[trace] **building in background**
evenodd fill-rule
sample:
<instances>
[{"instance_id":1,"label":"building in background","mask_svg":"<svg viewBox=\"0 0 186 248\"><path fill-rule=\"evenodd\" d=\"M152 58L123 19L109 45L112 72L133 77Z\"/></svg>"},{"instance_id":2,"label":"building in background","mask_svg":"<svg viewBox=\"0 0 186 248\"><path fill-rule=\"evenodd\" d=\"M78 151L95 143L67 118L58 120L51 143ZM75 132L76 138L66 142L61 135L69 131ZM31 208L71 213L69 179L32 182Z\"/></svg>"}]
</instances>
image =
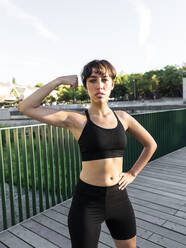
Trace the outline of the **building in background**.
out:
<instances>
[{"instance_id":1,"label":"building in background","mask_svg":"<svg viewBox=\"0 0 186 248\"><path fill-rule=\"evenodd\" d=\"M36 90L39 88L33 86L27 85L20 85L16 83L8 82L6 83L0 82L0 101L1 105L3 102L4 104L11 103L16 103L20 101L26 97L31 94Z\"/></svg>"}]
</instances>

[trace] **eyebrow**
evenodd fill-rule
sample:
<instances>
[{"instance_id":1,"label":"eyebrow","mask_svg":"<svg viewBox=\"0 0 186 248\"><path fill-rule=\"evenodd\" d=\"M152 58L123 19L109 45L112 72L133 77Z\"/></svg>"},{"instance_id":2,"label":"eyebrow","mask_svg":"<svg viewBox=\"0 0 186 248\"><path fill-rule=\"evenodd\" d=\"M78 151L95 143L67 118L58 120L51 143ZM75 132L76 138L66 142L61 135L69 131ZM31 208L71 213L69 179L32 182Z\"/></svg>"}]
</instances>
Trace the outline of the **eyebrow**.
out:
<instances>
[{"instance_id":1,"label":"eyebrow","mask_svg":"<svg viewBox=\"0 0 186 248\"><path fill-rule=\"evenodd\" d=\"M89 78L96 78L100 76L92 76L94 75L91 76L90 74ZM103 75L102 77L109 77L107 75Z\"/></svg>"}]
</instances>

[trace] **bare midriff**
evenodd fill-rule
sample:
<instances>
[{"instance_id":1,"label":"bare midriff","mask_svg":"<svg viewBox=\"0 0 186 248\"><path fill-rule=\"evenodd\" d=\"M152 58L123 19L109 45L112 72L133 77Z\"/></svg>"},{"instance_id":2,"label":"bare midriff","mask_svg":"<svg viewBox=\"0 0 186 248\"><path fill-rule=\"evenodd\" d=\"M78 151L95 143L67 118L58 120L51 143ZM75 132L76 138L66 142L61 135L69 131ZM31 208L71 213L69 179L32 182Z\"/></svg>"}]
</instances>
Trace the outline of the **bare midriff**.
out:
<instances>
[{"instance_id":1,"label":"bare midriff","mask_svg":"<svg viewBox=\"0 0 186 248\"><path fill-rule=\"evenodd\" d=\"M85 182L92 185L101 186L111 186L117 184L119 180L119 176L122 172L123 168L123 157L119 157L115 158L110 158L97 160L87 161L82 162L82 170L80 174L80 179Z\"/></svg>"}]
</instances>

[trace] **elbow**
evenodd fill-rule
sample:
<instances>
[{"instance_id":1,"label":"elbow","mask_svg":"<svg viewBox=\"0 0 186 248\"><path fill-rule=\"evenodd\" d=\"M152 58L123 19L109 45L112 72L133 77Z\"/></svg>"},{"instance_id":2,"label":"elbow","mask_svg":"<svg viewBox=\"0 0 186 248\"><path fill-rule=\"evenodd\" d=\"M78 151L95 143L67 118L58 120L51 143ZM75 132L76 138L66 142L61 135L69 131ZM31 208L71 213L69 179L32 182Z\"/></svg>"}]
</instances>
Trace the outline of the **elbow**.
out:
<instances>
[{"instance_id":1,"label":"elbow","mask_svg":"<svg viewBox=\"0 0 186 248\"><path fill-rule=\"evenodd\" d=\"M145 148L153 153L156 151L157 147L157 143L153 140L153 141L143 147Z\"/></svg>"},{"instance_id":2,"label":"elbow","mask_svg":"<svg viewBox=\"0 0 186 248\"><path fill-rule=\"evenodd\" d=\"M149 149L154 153L156 151L157 147L157 143L153 140L153 142L149 145Z\"/></svg>"},{"instance_id":3,"label":"elbow","mask_svg":"<svg viewBox=\"0 0 186 248\"><path fill-rule=\"evenodd\" d=\"M154 140L154 146L153 144L154 152L155 152L157 148L157 144Z\"/></svg>"}]
</instances>

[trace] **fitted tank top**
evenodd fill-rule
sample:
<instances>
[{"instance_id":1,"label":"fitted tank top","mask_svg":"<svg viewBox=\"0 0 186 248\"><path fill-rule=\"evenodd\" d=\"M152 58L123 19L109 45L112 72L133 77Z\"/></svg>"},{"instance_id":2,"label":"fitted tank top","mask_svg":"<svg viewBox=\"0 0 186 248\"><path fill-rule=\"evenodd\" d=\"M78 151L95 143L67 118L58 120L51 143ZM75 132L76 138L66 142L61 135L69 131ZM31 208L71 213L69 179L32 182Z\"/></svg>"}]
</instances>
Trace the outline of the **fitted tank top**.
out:
<instances>
[{"instance_id":1,"label":"fitted tank top","mask_svg":"<svg viewBox=\"0 0 186 248\"><path fill-rule=\"evenodd\" d=\"M125 148L127 143L127 139L125 131L122 124L117 116L113 110L113 112L117 120L117 126L114 128L109 128L109 129L101 127L92 122L89 116L88 110L85 110L86 118L87 116L87 121L78 141L80 149L82 160L82 161L86 161L102 159L108 158L123 157L124 148Z\"/></svg>"}]
</instances>

